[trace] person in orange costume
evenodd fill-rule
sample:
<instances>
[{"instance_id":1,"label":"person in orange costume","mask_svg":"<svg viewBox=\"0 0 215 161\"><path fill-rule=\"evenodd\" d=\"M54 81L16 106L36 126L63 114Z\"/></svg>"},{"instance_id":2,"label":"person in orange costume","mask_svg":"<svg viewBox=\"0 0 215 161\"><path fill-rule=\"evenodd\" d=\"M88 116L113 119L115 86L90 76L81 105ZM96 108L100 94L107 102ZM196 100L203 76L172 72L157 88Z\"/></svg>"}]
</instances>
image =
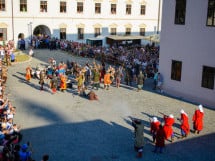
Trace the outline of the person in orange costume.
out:
<instances>
[{"instance_id":1,"label":"person in orange costume","mask_svg":"<svg viewBox=\"0 0 215 161\"><path fill-rule=\"evenodd\" d=\"M173 114L168 115L170 116L164 115L164 124L163 128L165 135L165 139L169 139L171 136L171 143L174 139L174 135L173 128L172 127L175 121L174 122L174 118Z\"/></svg>"},{"instance_id":2,"label":"person in orange costume","mask_svg":"<svg viewBox=\"0 0 215 161\"><path fill-rule=\"evenodd\" d=\"M156 135L160 125L160 121L156 118L158 117L153 117L151 122L150 125L150 133L152 134L153 142L154 144L155 142Z\"/></svg>"},{"instance_id":3,"label":"person in orange costume","mask_svg":"<svg viewBox=\"0 0 215 161\"><path fill-rule=\"evenodd\" d=\"M32 69L30 66L30 64L26 69L26 76L25 76L27 81L30 81L31 77L31 73Z\"/></svg>"},{"instance_id":4,"label":"person in orange costume","mask_svg":"<svg viewBox=\"0 0 215 161\"><path fill-rule=\"evenodd\" d=\"M181 114L181 118L178 120L181 122L181 126L180 124L182 138L187 137L187 135L188 135L190 131L189 120L188 116L182 108L180 112Z\"/></svg>"},{"instance_id":5,"label":"person in orange costume","mask_svg":"<svg viewBox=\"0 0 215 161\"><path fill-rule=\"evenodd\" d=\"M200 133L200 132L203 128L203 119L204 115L203 106L200 104L198 107L198 109L196 109L192 119L193 123L194 132L198 134Z\"/></svg>"},{"instance_id":6,"label":"person in orange costume","mask_svg":"<svg viewBox=\"0 0 215 161\"><path fill-rule=\"evenodd\" d=\"M109 89L111 82L111 77L110 79L111 75L110 71L106 71L105 75L104 76L104 89L110 90Z\"/></svg>"},{"instance_id":7,"label":"person in orange costume","mask_svg":"<svg viewBox=\"0 0 215 161\"><path fill-rule=\"evenodd\" d=\"M60 89L63 93L65 89L66 91L67 87L67 82L66 84L67 80L67 79L65 75L61 75L60 80Z\"/></svg>"}]
</instances>

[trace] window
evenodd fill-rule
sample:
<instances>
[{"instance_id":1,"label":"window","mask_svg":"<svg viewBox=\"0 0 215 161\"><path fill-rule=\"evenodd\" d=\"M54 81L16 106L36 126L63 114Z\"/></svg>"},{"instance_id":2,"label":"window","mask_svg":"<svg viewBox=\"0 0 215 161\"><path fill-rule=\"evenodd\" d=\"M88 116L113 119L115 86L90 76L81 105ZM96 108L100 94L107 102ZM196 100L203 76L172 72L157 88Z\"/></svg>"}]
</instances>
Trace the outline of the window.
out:
<instances>
[{"instance_id":1,"label":"window","mask_svg":"<svg viewBox=\"0 0 215 161\"><path fill-rule=\"evenodd\" d=\"M126 35L130 35L131 33L131 28L126 28L125 36Z\"/></svg>"},{"instance_id":2,"label":"window","mask_svg":"<svg viewBox=\"0 0 215 161\"><path fill-rule=\"evenodd\" d=\"M0 41L6 41L7 39L7 28L0 28Z\"/></svg>"},{"instance_id":3,"label":"window","mask_svg":"<svg viewBox=\"0 0 215 161\"><path fill-rule=\"evenodd\" d=\"M186 0L176 0L175 15L175 24L177 24L184 25L185 23L186 8Z\"/></svg>"},{"instance_id":4,"label":"window","mask_svg":"<svg viewBox=\"0 0 215 161\"><path fill-rule=\"evenodd\" d=\"M131 13L131 6L132 5L128 4L126 6L126 14L130 15Z\"/></svg>"},{"instance_id":5,"label":"window","mask_svg":"<svg viewBox=\"0 0 215 161\"><path fill-rule=\"evenodd\" d=\"M179 61L172 60L171 75L171 79L174 80L181 81L181 75L182 67L182 63L183 62Z\"/></svg>"},{"instance_id":6,"label":"window","mask_svg":"<svg viewBox=\"0 0 215 161\"><path fill-rule=\"evenodd\" d=\"M60 13L66 13L66 2L61 1L60 4Z\"/></svg>"},{"instance_id":7,"label":"window","mask_svg":"<svg viewBox=\"0 0 215 161\"><path fill-rule=\"evenodd\" d=\"M101 3L95 3L95 12L96 14L100 14L101 12Z\"/></svg>"},{"instance_id":8,"label":"window","mask_svg":"<svg viewBox=\"0 0 215 161\"><path fill-rule=\"evenodd\" d=\"M5 5L5 0L0 0L0 11L5 11L6 6Z\"/></svg>"},{"instance_id":9,"label":"window","mask_svg":"<svg viewBox=\"0 0 215 161\"><path fill-rule=\"evenodd\" d=\"M210 89L214 89L214 85L215 71L215 67L213 67L203 66L202 77L202 87L204 87Z\"/></svg>"},{"instance_id":10,"label":"window","mask_svg":"<svg viewBox=\"0 0 215 161\"><path fill-rule=\"evenodd\" d=\"M77 2L77 13L83 13L83 2Z\"/></svg>"},{"instance_id":11,"label":"window","mask_svg":"<svg viewBox=\"0 0 215 161\"><path fill-rule=\"evenodd\" d=\"M94 36L96 37L100 35L101 35L100 30L100 28L96 28L94 29L95 33Z\"/></svg>"},{"instance_id":12,"label":"window","mask_svg":"<svg viewBox=\"0 0 215 161\"><path fill-rule=\"evenodd\" d=\"M66 37L66 28L60 28L60 37L61 41L63 38L65 41Z\"/></svg>"},{"instance_id":13,"label":"window","mask_svg":"<svg viewBox=\"0 0 215 161\"><path fill-rule=\"evenodd\" d=\"M47 1L40 1L40 12L47 12Z\"/></svg>"},{"instance_id":14,"label":"window","mask_svg":"<svg viewBox=\"0 0 215 161\"><path fill-rule=\"evenodd\" d=\"M116 28L111 28L111 32L110 35L116 35L117 31Z\"/></svg>"},{"instance_id":15,"label":"window","mask_svg":"<svg viewBox=\"0 0 215 161\"><path fill-rule=\"evenodd\" d=\"M84 28L78 28L78 39L84 39Z\"/></svg>"},{"instance_id":16,"label":"window","mask_svg":"<svg viewBox=\"0 0 215 161\"><path fill-rule=\"evenodd\" d=\"M140 12L141 15L145 15L146 7L145 5L141 5Z\"/></svg>"},{"instance_id":17,"label":"window","mask_svg":"<svg viewBox=\"0 0 215 161\"><path fill-rule=\"evenodd\" d=\"M140 28L140 36L145 36L145 28Z\"/></svg>"},{"instance_id":18,"label":"window","mask_svg":"<svg viewBox=\"0 0 215 161\"><path fill-rule=\"evenodd\" d=\"M209 0L208 3L208 7L207 20L207 24L205 25L210 26L215 26L215 0Z\"/></svg>"},{"instance_id":19,"label":"window","mask_svg":"<svg viewBox=\"0 0 215 161\"><path fill-rule=\"evenodd\" d=\"M20 0L20 12L27 12L27 0Z\"/></svg>"},{"instance_id":20,"label":"window","mask_svg":"<svg viewBox=\"0 0 215 161\"><path fill-rule=\"evenodd\" d=\"M111 14L116 14L116 4L111 4Z\"/></svg>"}]
</instances>

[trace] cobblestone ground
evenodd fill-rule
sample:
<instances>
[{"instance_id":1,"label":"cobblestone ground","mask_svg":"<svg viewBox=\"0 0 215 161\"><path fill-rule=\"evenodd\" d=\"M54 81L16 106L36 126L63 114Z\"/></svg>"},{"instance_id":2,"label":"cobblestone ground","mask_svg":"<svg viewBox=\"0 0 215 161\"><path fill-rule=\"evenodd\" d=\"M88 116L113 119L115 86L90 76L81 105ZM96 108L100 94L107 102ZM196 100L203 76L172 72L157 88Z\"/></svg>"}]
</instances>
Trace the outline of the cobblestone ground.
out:
<instances>
[{"instance_id":1,"label":"cobblestone ground","mask_svg":"<svg viewBox=\"0 0 215 161\"><path fill-rule=\"evenodd\" d=\"M215 161L215 156L214 152L215 146L215 121L214 119L215 111L210 109L204 108L205 115L204 122L204 130L198 135L191 134L185 139L179 139L180 130L178 120L174 125L175 136L175 141L171 143L167 141L164 153L155 155L152 151L154 147L149 131L149 117L156 116L162 122L162 117L158 111L168 114L172 113L176 117L180 117L180 111L182 107L189 116L190 126L192 127L191 119L197 105L185 102L156 93L149 90L151 81L147 81L143 91L136 92L135 88L124 86L118 89L113 87L108 91L101 89L95 92L99 96L99 101L90 101L74 94L75 89L69 89L65 92L59 92L53 95L48 88L48 86L45 87L45 91L40 91L39 88L38 80L32 79L30 83L26 83L24 74L26 66L30 64L34 69L38 64L41 65L47 64L48 58L52 57L59 61L66 61L67 59L77 61L83 64L87 61L91 62L91 59L75 57L61 51L35 50L35 56L28 62L18 64L14 64L10 67L8 72L7 93L9 98L17 108L17 112L14 122L22 126L22 132L24 136L22 143L29 141L32 143L33 155L36 161L41 160L41 156L45 153L50 154L50 161L133 161L138 160L153 161L165 161L169 160L174 161ZM130 124L129 116L137 117L142 120L145 125L145 144L142 159L137 159L133 147L133 129Z\"/></svg>"}]
</instances>

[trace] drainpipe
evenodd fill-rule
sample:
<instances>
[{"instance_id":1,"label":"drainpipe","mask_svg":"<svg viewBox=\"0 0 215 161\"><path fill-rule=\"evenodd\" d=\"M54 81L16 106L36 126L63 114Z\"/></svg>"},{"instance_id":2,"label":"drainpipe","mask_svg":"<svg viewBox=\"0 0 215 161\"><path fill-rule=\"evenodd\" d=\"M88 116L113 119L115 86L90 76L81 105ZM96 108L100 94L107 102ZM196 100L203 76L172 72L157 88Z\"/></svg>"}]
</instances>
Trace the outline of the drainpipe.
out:
<instances>
[{"instance_id":1,"label":"drainpipe","mask_svg":"<svg viewBox=\"0 0 215 161\"><path fill-rule=\"evenodd\" d=\"M158 15L157 28L157 34L159 34L159 33L160 27L159 29L160 23L160 10L161 4L161 0L159 0L158 9Z\"/></svg>"}]
</instances>

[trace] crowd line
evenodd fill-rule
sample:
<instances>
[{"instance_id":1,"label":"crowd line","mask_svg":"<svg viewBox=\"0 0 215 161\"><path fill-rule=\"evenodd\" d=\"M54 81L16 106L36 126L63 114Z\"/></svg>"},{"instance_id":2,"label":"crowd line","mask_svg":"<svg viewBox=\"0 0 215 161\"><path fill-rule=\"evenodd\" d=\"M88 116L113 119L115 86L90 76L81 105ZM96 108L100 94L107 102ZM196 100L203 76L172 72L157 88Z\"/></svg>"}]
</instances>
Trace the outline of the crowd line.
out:
<instances>
[{"instance_id":1,"label":"crowd line","mask_svg":"<svg viewBox=\"0 0 215 161\"><path fill-rule=\"evenodd\" d=\"M23 143L22 144L22 140L23 136L21 132L21 126L16 124L14 121L14 118L16 114L16 106L14 106L11 102L8 97L8 94L6 93L7 81L8 73L7 73L9 65L10 67L11 63L13 63L15 58L14 51L14 43L13 41L9 41L5 46L1 45L0 46L0 161L35 161L32 157L32 147L30 143L31 142ZM42 161L48 161L49 159L49 155L45 153L42 157Z\"/></svg>"}]
</instances>

